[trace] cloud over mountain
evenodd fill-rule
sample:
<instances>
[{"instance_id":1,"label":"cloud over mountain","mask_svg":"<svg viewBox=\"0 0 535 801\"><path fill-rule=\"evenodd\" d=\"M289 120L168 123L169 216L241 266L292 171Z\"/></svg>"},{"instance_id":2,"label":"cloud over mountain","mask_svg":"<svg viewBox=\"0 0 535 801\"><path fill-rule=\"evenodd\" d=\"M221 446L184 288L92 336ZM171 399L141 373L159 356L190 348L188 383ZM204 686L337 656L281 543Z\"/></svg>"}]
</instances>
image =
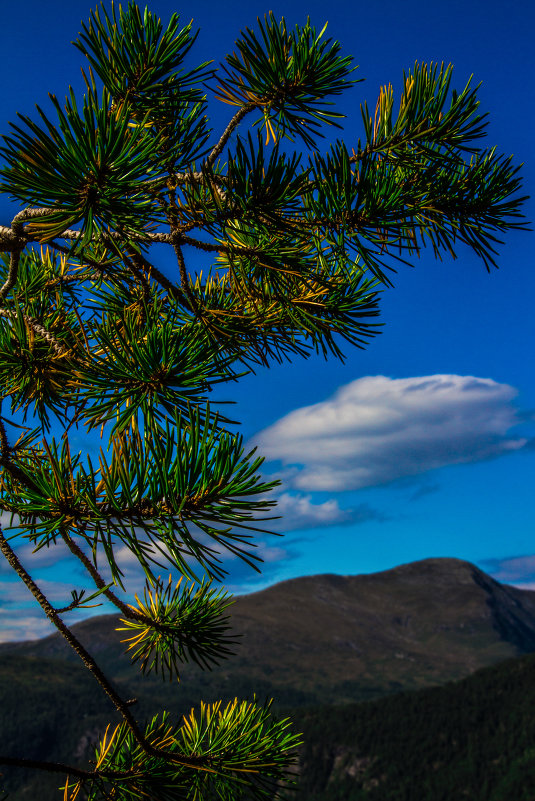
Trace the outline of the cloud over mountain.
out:
<instances>
[{"instance_id":1,"label":"cloud over mountain","mask_svg":"<svg viewBox=\"0 0 535 801\"><path fill-rule=\"evenodd\" d=\"M517 391L513 387L484 378L453 375L433 375L398 379L381 376L366 376L339 388L335 394L323 402L297 409L254 436L251 440L268 460L278 460L295 468L288 472L288 485L296 489L311 491L340 491L380 485L449 465L475 462L495 457L524 447L529 440L507 433L522 420L512 403Z\"/></svg>"},{"instance_id":2,"label":"cloud over mountain","mask_svg":"<svg viewBox=\"0 0 535 801\"><path fill-rule=\"evenodd\" d=\"M491 574L493 578L500 582L513 585L521 588L535 590L535 554L529 554L527 555L512 556L501 558L485 559L480 561L484 568Z\"/></svg>"}]
</instances>

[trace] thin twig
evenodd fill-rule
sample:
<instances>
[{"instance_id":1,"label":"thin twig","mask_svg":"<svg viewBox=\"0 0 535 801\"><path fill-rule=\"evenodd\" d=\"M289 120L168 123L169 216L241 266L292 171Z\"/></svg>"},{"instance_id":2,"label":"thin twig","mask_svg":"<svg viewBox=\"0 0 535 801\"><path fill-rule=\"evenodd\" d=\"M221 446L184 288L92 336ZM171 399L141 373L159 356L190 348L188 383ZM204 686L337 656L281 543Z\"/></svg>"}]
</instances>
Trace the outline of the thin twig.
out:
<instances>
[{"instance_id":1,"label":"thin twig","mask_svg":"<svg viewBox=\"0 0 535 801\"><path fill-rule=\"evenodd\" d=\"M13 757L4 756L0 755L0 764L10 765L15 767L28 768L33 768L48 772L57 772L75 776L81 779L91 779L98 775L102 775L92 771L83 770L83 769L62 763Z\"/></svg>"},{"instance_id":2,"label":"thin twig","mask_svg":"<svg viewBox=\"0 0 535 801\"><path fill-rule=\"evenodd\" d=\"M66 533L61 533L62 538L69 549L82 563L92 578L98 589L104 590L103 594L127 617L137 619L147 624L152 626L154 622L152 619L133 609L129 606L121 601L110 589L104 589L107 585L97 569L87 556L70 536Z\"/></svg>"},{"instance_id":3,"label":"thin twig","mask_svg":"<svg viewBox=\"0 0 535 801\"><path fill-rule=\"evenodd\" d=\"M152 266L151 274L154 279L156 279L161 286L166 289L170 296L179 300L183 305L187 305L189 309L189 302L185 293L181 288L177 286L160 271L156 267Z\"/></svg>"},{"instance_id":4,"label":"thin twig","mask_svg":"<svg viewBox=\"0 0 535 801\"><path fill-rule=\"evenodd\" d=\"M227 126L220 139L209 155L206 161L206 166L212 166L216 158L222 151L226 143L237 126L246 115L248 113L258 107L258 102L251 101L240 108L232 118Z\"/></svg>"},{"instance_id":5,"label":"thin twig","mask_svg":"<svg viewBox=\"0 0 535 801\"><path fill-rule=\"evenodd\" d=\"M190 303L192 312L196 315L198 315L199 309L197 302L192 293L183 255L180 245L181 237L179 238L175 236L176 241L172 244L176 255L179 268L182 289L183 289Z\"/></svg>"},{"instance_id":6,"label":"thin twig","mask_svg":"<svg viewBox=\"0 0 535 801\"><path fill-rule=\"evenodd\" d=\"M88 652L62 620L56 611L51 605L46 597L27 572L4 536L0 527L0 549L7 561L26 585L44 611L48 618L56 627L76 653L80 656L85 665L95 678L123 718L138 743L146 753L181 765L203 770L210 770L209 764L211 760L209 756L198 756L182 757L153 747L145 738L137 722L129 710L131 702L126 702L120 697L98 665Z\"/></svg>"},{"instance_id":7,"label":"thin twig","mask_svg":"<svg viewBox=\"0 0 535 801\"><path fill-rule=\"evenodd\" d=\"M141 285L142 290L143 300L147 303L150 297L150 269L151 265L148 261L144 260L149 268L149 276L146 275L143 268L144 267L143 262L132 249L128 249L128 255L123 252L123 262L128 268L135 279L138 285ZM142 312L142 316L144 317L144 312Z\"/></svg>"},{"instance_id":8,"label":"thin twig","mask_svg":"<svg viewBox=\"0 0 535 801\"><path fill-rule=\"evenodd\" d=\"M196 182L204 183L205 179L205 175L201 172L188 172L186 173L175 173L165 180L168 182L171 181L177 185L185 185L189 183ZM160 187L157 186L162 183L162 178L158 178L141 183L142 187L149 190ZM217 184L225 184L226 180L225 176L219 174L210 175L210 180ZM165 188L162 184L161 189Z\"/></svg>"},{"instance_id":9,"label":"thin twig","mask_svg":"<svg viewBox=\"0 0 535 801\"><path fill-rule=\"evenodd\" d=\"M10 765L15 767L30 768L34 768L49 772L55 772L65 773L69 776L77 777L83 780L87 779L91 780L97 777L111 780L115 779L128 778L139 775L139 771L133 769L129 771L100 770L88 771L81 768L57 762L52 762L23 758L4 756L0 756L0 764ZM133 703L137 699L132 699Z\"/></svg>"},{"instance_id":10,"label":"thin twig","mask_svg":"<svg viewBox=\"0 0 535 801\"><path fill-rule=\"evenodd\" d=\"M2 447L2 453L0 457L0 467L4 467L16 481L18 481L31 491L39 495L41 494L39 489L35 483L19 467L10 460L9 455L13 449L8 446L4 451L4 447ZM0 507L9 510L5 505Z\"/></svg>"}]
</instances>

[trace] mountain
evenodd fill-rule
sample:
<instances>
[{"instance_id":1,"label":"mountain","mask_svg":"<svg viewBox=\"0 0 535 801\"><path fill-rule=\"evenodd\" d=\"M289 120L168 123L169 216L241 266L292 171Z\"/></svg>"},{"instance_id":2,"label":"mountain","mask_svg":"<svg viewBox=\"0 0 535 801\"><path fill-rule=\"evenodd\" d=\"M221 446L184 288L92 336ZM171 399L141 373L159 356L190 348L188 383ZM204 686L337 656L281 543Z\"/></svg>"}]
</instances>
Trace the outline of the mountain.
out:
<instances>
[{"instance_id":1,"label":"mountain","mask_svg":"<svg viewBox=\"0 0 535 801\"><path fill-rule=\"evenodd\" d=\"M118 615L97 616L71 627L125 698L137 697L136 716L141 720L164 708L179 717L199 702L238 697L275 697L277 709L352 703L428 687L464 677L485 666L535 651L535 593L500 584L471 564L457 559L427 559L376 574L355 576L320 575L289 580L262 591L237 598L232 610L232 628L243 636L235 656L208 673L188 663L181 672L181 683L163 683L159 677L142 677L137 666L131 664L119 639L129 634L115 631ZM108 723L118 722L117 714L83 665L58 634L36 641L0 645L0 741L4 755L87 764L93 753L92 746ZM39 797L43 801L56 797L52 791L59 786L59 778L0 767L5 774L7 787L15 791L9 801Z\"/></svg>"},{"instance_id":2,"label":"mountain","mask_svg":"<svg viewBox=\"0 0 535 801\"><path fill-rule=\"evenodd\" d=\"M214 698L234 685L247 692L272 693L284 703L335 703L362 700L394 691L420 688L463 677L481 667L535 650L535 592L502 585L468 562L447 558L434 558L411 563L375 574L350 576L322 575L292 579L255 593L238 597L231 608L233 629L242 636L234 657L208 674L189 664L182 670L183 686L193 683L214 691ZM96 616L72 627L75 633L108 672L116 678L133 679L139 671L131 665L119 640L129 634L115 631L118 615ZM80 661L58 633L37 641L0 645L0 655L14 654Z\"/></svg>"}]
</instances>

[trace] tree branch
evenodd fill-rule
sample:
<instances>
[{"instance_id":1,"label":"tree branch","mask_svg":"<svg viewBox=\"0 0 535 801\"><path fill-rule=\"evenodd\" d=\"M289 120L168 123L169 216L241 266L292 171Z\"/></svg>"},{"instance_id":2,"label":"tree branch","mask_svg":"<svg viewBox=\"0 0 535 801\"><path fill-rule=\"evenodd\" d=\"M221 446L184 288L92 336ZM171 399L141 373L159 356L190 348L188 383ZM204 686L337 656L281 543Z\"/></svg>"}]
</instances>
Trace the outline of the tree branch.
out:
<instances>
[{"instance_id":1,"label":"tree branch","mask_svg":"<svg viewBox=\"0 0 535 801\"><path fill-rule=\"evenodd\" d=\"M205 175L201 172L193 172L172 174L167 180L172 182L177 185L184 185L196 182L205 183ZM159 178L144 182L141 185L149 190L156 188L161 184L163 178ZM225 176L216 173L209 177L216 184L225 184L226 180Z\"/></svg>"},{"instance_id":2,"label":"tree branch","mask_svg":"<svg viewBox=\"0 0 535 801\"><path fill-rule=\"evenodd\" d=\"M107 585L97 569L91 561L82 550L67 533L61 533L62 538L71 552L80 560L92 578L98 589L104 589ZM133 609L122 601L109 588L102 593L127 617L138 620L148 625L153 626L154 622L152 619Z\"/></svg>"},{"instance_id":3,"label":"tree branch","mask_svg":"<svg viewBox=\"0 0 535 801\"><path fill-rule=\"evenodd\" d=\"M34 331L39 336L50 344L58 356L65 356L69 354L70 350L64 347L39 321L23 312L21 313L24 320ZM16 313L5 309L0 308L0 316L11 318L16 318Z\"/></svg>"},{"instance_id":4,"label":"tree branch","mask_svg":"<svg viewBox=\"0 0 535 801\"><path fill-rule=\"evenodd\" d=\"M251 101L240 108L232 118L227 126L220 139L207 158L206 163L207 166L212 166L216 158L222 151L226 143L234 130L241 121L249 112L258 107L258 103L254 101Z\"/></svg>"},{"instance_id":5,"label":"tree branch","mask_svg":"<svg viewBox=\"0 0 535 801\"><path fill-rule=\"evenodd\" d=\"M0 755L0 764L23 768L33 768L48 772L57 772L75 776L81 779L90 779L103 774L97 774L93 771L89 771L76 767L62 763L5 756Z\"/></svg>"},{"instance_id":6,"label":"tree branch","mask_svg":"<svg viewBox=\"0 0 535 801\"><path fill-rule=\"evenodd\" d=\"M16 214L12 221L11 227L14 233L18 236L23 236L23 223L28 220L46 216L55 210L45 207L26 207Z\"/></svg>"},{"instance_id":7,"label":"tree branch","mask_svg":"<svg viewBox=\"0 0 535 801\"><path fill-rule=\"evenodd\" d=\"M26 585L44 611L48 618L56 627L73 649L80 657L89 671L93 674L103 690L108 696L132 732L133 736L145 752L157 757L164 758L175 763L199 769L208 769L209 757L179 757L151 746L144 736L138 724L128 708L131 702L123 701L108 680L95 661L67 626L66 626L48 600L24 568L3 534L0 525L0 549L7 561Z\"/></svg>"},{"instance_id":8,"label":"tree branch","mask_svg":"<svg viewBox=\"0 0 535 801\"><path fill-rule=\"evenodd\" d=\"M21 237L17 236L10 227L0 226L0 252L7 252L17 250L21 245Z\"/></svg>"},{"instance_id":9,"label":"tree branch","mask_svg":"<svg viewBox=\"0 0 535 801\"><path fill-rule=\"evenodd\" d=\"M173 246L177 259L180 275L182 288L188 298L192 312L198 317L199 311L199 306L191 291L190 284L180 244L182 237L175 235L174 238Z\"/></svg>"},{"instance_id":10,"label":"tree branch","mask_svg":"<svg viewBox=\"0 0 535 801\"><path fill-rule=\"evenodd\" d=\"M8 276L4 284L0 290L0 305L10 290L15 285L18 275L18 270L23 246L19 246L11 252L9 271Z\"/></svg>"}]
</instances>

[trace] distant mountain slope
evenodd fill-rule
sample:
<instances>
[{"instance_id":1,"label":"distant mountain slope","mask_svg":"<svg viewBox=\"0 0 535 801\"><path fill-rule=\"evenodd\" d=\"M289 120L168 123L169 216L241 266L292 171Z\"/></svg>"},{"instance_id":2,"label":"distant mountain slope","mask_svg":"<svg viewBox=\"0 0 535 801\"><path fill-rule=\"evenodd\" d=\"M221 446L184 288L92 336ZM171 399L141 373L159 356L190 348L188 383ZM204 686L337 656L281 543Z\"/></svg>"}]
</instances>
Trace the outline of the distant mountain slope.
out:
<instances>
[{"instance_id":1,"label":"distant mountain slope","mask_svg":"<svg viewBox=\"0 0 535 801\"><path fill-rule=\"evenodd\" d=\"M304 704L312 701L334 703L361 700L397 690L421 688L465 676L477 669L508 658L535 651L535 592L501 585L469 562L448 558L423 560L376 574L351 576L323 575L293 579L249 595L238 597L231 610L234 630L243 636L234 656L211 674L203 674L194 666L184 666L183 683L198 682L214 691L214 696L225 691L231 684L249 692L265 690L290 701L298 691ZM73 627L79 637L113 676L131 679L139 674L123 654L120 638L127 635L115 631L116 615L97 616ZM0 646L0 654L15 653L78 660L57 634L38 641Z\"/></svg>"}]
</instances>

